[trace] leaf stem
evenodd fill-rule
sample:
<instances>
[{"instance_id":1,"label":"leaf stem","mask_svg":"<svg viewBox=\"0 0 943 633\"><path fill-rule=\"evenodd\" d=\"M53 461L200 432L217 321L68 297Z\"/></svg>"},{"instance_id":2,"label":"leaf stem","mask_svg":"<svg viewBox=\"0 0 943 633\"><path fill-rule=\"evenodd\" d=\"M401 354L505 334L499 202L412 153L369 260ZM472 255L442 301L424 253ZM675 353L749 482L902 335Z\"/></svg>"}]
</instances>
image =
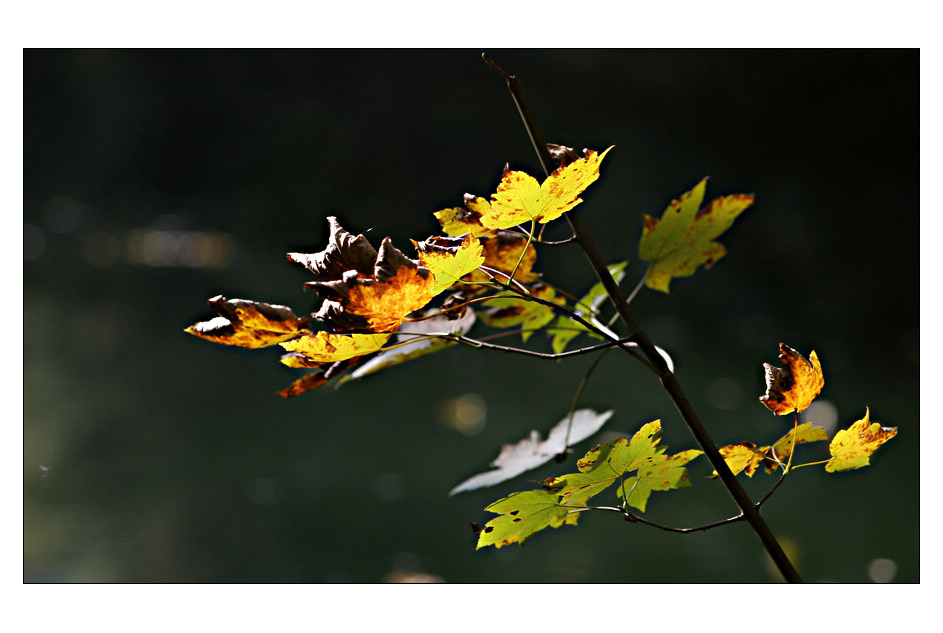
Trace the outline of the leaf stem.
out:
<instances>
[{"instance_id":1,"label":"leaf stem","mask_svg":"<svg viewBox=\"0 0 943 633\"><path fill-rule=\"evenodd\" d=\"M658 377L663 387L735 502L783 576L788 582L801 582L800 576L754 504L725 462L712 438L700 420L683 391L679 382L639 323L609 271L590 233L576 210L571 208L565 215L575 236L597 277L601 282L631 337L647 360L649 366ZM534 148L547 175L552 172L552 159L541 135L520 80L504 71L483 54L483 59L504 78Z\"/></svg>"}]
</instances>

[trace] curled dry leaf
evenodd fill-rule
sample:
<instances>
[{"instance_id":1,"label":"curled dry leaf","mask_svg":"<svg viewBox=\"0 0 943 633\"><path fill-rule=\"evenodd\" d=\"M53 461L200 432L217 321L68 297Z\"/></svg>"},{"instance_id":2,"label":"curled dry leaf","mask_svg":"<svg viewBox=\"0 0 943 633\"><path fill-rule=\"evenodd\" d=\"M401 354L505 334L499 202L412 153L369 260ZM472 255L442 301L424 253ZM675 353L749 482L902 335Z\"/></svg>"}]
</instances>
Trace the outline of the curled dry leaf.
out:
<instances>
[{"instance_id":1,"label":"curled dry leaf","mask_svg":"<svg viewBox=\"0 0 943 633\"><path fill-rule=\"evenodd\" d=\"M305 266L318 277L318 281L306 282L305 287L313 289L325 300L315 317L327 324L336 332L395 332L407 315L424 307L436 295L451 286L466 273L478 267L483 260L477 239L470 236L453 244L436 243L449 238L432 238L422 243L425 247L418 260L411 259L393 245L389 238L384 238L378 252L362 235L352 236L333 218L328 218L331 232L328 245L325 250L315 254L289 253L287 259Z\"/></svg>"},{"instance_id":2,"label":"curled dry leaf","mask_svg":"<svg viewBox=\"0 0 943 633\"><path fill-rule=\"evenodd\" d=\"M781 369L764 362L766 386L766 394L759 398L762 403L777 416L805 410L819 394L824 386L824 378L822 368L815 351L812 351L808 360L791 348L780 342L780 353L779 358L783 365Z\"/></svg>"},{"instance_id":3,"label":"curled dry leaf","mask_svg":"<svg viewBox=\"0 0 943 633\"><path fill-rule=\"evenodd\" d=\"M271 346L310 332L307 319L296 317L289 307L240 299L228 299L221 294L208 300L209 305L216 310L219 316L186 328L185 332L213 342L253 349Z\"/></svg>"}]
</instances>

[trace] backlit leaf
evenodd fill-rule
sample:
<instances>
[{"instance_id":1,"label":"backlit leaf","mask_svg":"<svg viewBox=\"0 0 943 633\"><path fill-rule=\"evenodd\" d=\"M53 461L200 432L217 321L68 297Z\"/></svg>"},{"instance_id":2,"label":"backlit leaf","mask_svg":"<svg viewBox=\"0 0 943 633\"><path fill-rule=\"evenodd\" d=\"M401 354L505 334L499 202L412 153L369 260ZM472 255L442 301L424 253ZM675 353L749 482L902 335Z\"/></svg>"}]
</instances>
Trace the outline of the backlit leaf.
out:
<instances>
[{"instance_id":1,"label":"backlit leaf","mask_svg":"<svg viewBox=\"0 0 943 633\"><path fill-rule=\"evenodd\" d=\"M897 434L897 427L883 427L878 423L871 423L869 417L869 409L862 419L857 421L848 429L838 431L830 443L829 450L832 457L825 465L826 472L835 472L860 468L870 464L870 457L879 447Z\"/></svg>"},{"instance_id":2,"label":"backlit leaf","mask_svg":"<svg viewBox=\"0 0 943 633\"><path fill-rule=\"evenodd\" d=\"M305 336L281 343L281 346L289 352L293 352L301 355L311 363L318 364L332 363L379 351L391 335L387 333L343 335L320 331L313 335ZM299 366L289 363L282 361L290 366Z\"/></svg>"},{"instance_id":3,"label":"backlit leaf","mask_svg":"<svg viewBox=\"0 0 943 633\"><path fill-rule=\"evenodd\" d=\"M718 451L724 459L728 467L734 475L744 472L748 477L752 477L759 466L766 458L764 449L757 449L755 444L748 442L741 442L735 445L731 445L720 447ZM719 476L715 470L712 475L715 478Z\"/></svg>"},{"instance_id":4,"label":"backlit leaf","mask_svg":"<svg viewBox=\"0 0 943 633\"><path fill-rule=\"evenodd\" d=\"M824 385L824 378L822 368L815 351L811 352L808 361L797 352L781 342L779 358L784 367L776 368L764 362L766 386L766 394L758 399L777 416L805 410L820 393Z\"/></svg>"},{"instance_id":5,"label":"backlit leaf","mask_svg":"<svg viewBox=\"0 0 943 633\"><path fill-rule=\"evenodd\" d=\"M491 464L497 468L476 475L461 483L449 492L449 496L479 488L491 486L538 467L560 454L565 452L567 448L585 439L598 431L612 415L613 411L609 411L599 414L589 409L582 409L574 412L572 416L567 415L551 429L546 440L541 441L539 433L535 430L527 437L515 444L504 445L499 455Z\"/></svg>"},{"instance_id":6,"label":"backlit leaf","mask_svg":"<svg viewBox=\"0 0 943 633\"><path fill-rule=\"evenodd\" d=\"M435 280L431 295L435 296L451 287L460 281L464 276L477 270L480 265L485 262L482 243L476 238L468 234L464 239L453 239L432 237L421 243L416 243L421 264L430 270Z\"/></svg>"},{"instance_id":7,"label":"backlit leaf","mask_svg":"<svg viewBox=\"0 0 943 633\"><path fill-rule=\"evenodd\" d=\"M767 456L766 467L767 472L773 472L783 464L788 462L793 449L793 435L795 435L795 445L812 442L828 440L828 436L826 430L810 422L801 424L796 428L792 429L781 438L771 447L764 447Z\"/></svg>"},{"instance_id":8,"label":"backlit leaf","mask_svg":"<svg viewBox=\"0 0 943 633\"><path fill-rule=\"evenodd\" d=\"M652 491L663 491L690 486L689 476L684 465L703 453L699 450L692 449L669 456L658 454L646 460L637 470L637 475L625 479L617 490L617 494L620 498L627 494L629 504L643 512L645 511L648 499Z\"/></svg>"},{"instance_id":9,"label":"backlit leaf","mask_svg":"<svg viewBox=\"0 0 943 633\"><path fill-rule=\"evenodd\" d=\"M611 147L600 154L592 150L585 150L585 157L557 169L541 183L531 176L522 171L505 171L496 192L492 195L490 208L481 208L481 224L491 229L505 229L533 221L544 223L554 220L583 200L579 197L588 186L598 179L600 164Z\"/></svg>"},{"instance_id":10,"label":"backlit leaf","mask_svg":"<svg viewBox=\"0 0 943 633\"><path fill-rule=\"evenodd\" d=\"M209 305L215 309L219 315L209 321L201 322L187 328L186 332L207 340L223 344L247 348L260 348L274 345L309 332L307 318L297 318L289 307L239 299L228 299L219 294L208 301Z\"/></svg>"},{"instance_id":11,"label":"backlit leaf","mask_svg":"<svg viewBox=\"0 0 943 633\"><path fill-rule=\"evenodd\" d=\"M729 228L740 214L754 202L753 194L738 194L717 198L707 206L701 208L707 181L706 177L692 190L684 194L668 206L660 220L645 214L642 235L639 246L639 258L652 264L646 279L646 286L668 294L670 281L674 278L691 276L701 264L709 268L727 253L725 247L714 240Z\"/></svg>"},{"instance_id":12,"label":"backlit leaf","mask_svg":"<svg viewBox=\"0 0 943 633\"><path fill-rule=\"evenodd\" d=\"M465 207L458 207L442 210L434 213L443 230L447 235L460 237L467 234L477 237L494 237L498 230L488 228L481 224L481 214L491 212L490 203L487 199L475 196L471 194L465 194Z\"/></svg>"},{"instance_id":13,"label":"backlit leaf","mask_svg":"<svg viewBox=\"0 0 943 633\"><path fill-rule=\"evenodd\" d=\"M321 252L312 254L288 253L288 260L304 265L319 277L318 281L307 282L304 287L313 289L325 300L314 317L330 325L335 332L391 332L397 329L406 315L424 307L434 296L436 281L429 269L404 255L388 238L384 238L377 252L362 235L355 237L342 228L332 216L329 220L331 232L328 246Z\"/></svg>"},{"instance_id":14,"label":"backlit leaf","mask_svg":"<svg viewBox=\"0 0 943 633\"><path fill-rule=\"evenodd\" d=\"M591 451L577 463L579 472L550 478L542 482L544 488L559 495L562 504L577 507L585 506L591 497L601 492L616 482L620 482L619 497L626 489L629 504L644 512L650 491L663 490L690 485L684 465L702 453L697 450L685 451L673 456L663 455L667 447L658 446L662 434L660 420L656 420L645 425L629 440L624 437L602 445ZM624 477L633 471L639 471L635 477Z\"/></svg>"},{"instance_id":15,"label":"backlit leaf","mask_svg":"<svg viewBox=\"0 0 943 633\"><path fill-rule=\"evenodd\" d=\"M773 472L788 462L793 449L793 436L795 435L795 445L811 442L828 440L828 436L825 430L808 422L791 429L772 446L765 446L757 448L755 444L748 442L740 442L739 444L720 447L719 451L724 458L734 475L744 472L751 478L760 464L764 464L766 472ZM718 476L715 470L712 476L716 478Z\"/></svg>"},{"instance_id":16,"label":"backlit leaf","mask_svg":"<svg viewBox=\"0 0 943 633\"><path fill-rule=\"evenodd\" d=\"M476 549L491 545L497 548L514 543L522 544L535 533L548 527L556 528L567 524L572 525L576 523L578 514L570 514L570 509L557 505L557 495L540 490L532 490L515 493L488 506L485 510L501 515L489 521L481 530Z\"/></svg>"}]
</instances>

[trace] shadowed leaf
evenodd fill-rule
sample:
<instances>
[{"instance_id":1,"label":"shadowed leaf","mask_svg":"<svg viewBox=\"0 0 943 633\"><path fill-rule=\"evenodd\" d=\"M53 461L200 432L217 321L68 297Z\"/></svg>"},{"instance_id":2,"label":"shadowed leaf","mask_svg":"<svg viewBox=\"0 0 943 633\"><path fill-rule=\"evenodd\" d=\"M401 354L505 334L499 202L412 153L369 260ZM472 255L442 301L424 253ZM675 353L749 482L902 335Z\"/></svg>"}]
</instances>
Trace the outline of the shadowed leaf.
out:
<instances>
[{"instance_id":1,"label":"shadowed leaf","mask_svg":"<svg viewBox=\"0 0 943 633\"><path fill-rule=\"evenodd\" d=\"M546 440L541 441L539 432L534 431L527 437L515 444L504 445L499 455L491 464L497 468L476 475L461 483L449 492L449 496L464 492L494 485L542 465L565 451L567 447L580 442L598 431L612 415L614 411L609 411L599 414L589 409L574 411L572 418L568 415L552 428Z\"/></svg>"}]
</instances>

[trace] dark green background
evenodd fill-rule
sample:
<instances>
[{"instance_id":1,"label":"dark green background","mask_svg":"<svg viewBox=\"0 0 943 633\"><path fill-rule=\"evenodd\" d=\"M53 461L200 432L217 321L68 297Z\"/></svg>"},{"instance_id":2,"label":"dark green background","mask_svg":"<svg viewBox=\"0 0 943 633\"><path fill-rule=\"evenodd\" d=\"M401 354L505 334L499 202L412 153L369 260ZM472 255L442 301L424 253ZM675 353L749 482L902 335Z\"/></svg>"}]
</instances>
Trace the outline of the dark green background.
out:
<instances>
[{"instance_id":1,"label":"dark green background","mask_svg":"<svg viewBox=\"0 0 943 633\"><path fill-rule=\"evenodd\" d=\"M537 162L503 82L472 50L214 51L25 51L24 59L24 581L380 582L393 570L422 571L452 582L765 582L771 579L758 541L744 524L683 536L631 525L608 513L583 517L580 526L539 534L525 546L475 552L470 523L488 521L487 503L573 466L551 464L501 486L448 499L446 492L534 428L544 433L566 413L589 356L555 363L466 349L451 350L351 384L286 401L274 395L295 377L277 362L278 352L226 349L183 334L184 327L213 315L205 300L216 294L286 304L302 315L318 307L305 270L284 260L286 251L318 251L326 244L328 214L377 243L387 234L402 248L439 231L432 212L493 191L504 163L536 173ZM780 340L805 353L816 349L827 371L823 398L834 405L843 428L870 410L872 419L901 430L865 470L828 476L819 468L797 469L763 510L774 531L798 551L799 572L809 581L868 582L868 562L884 557L897 563L896 581L919 581L919 342L918 235L919 55L918 51L774 51L490 50L493 59L522 78L547 140L579 148L616 146L579 209L608 261L632 260L625 285L631 287L645 268L635 259L642 213L660 214L668 202L709 174L709 196L754 191L757 200L723 239L730 253L712 269L673 283L670 296L644 291L632 305L654 339L673 354L680 380L718 443L775 440L791 426L755 401L764 391L762 362L775 362ZM603 361L584 394L583 406L617 410L606 430L628 433L659 417L671 452L696 446L655 379L636 363L613 353ZM734 505L701 459L690 467L694 487L652 496L647 517L670 525L696 525L734 514ZM224 232L235 255L217 270L140 257L141 236L182 235L187 231ZM589 288L592 273L576 247L541 252L538 266L549 280L577 294ZM464 394L477 394L488 404L485 429L469 438L442 423L443 405ZM758 499L773 481L759 475L744 485ZM798 453L810 460L826 457L824 443Z\"/></svg>"}]
</instances>

